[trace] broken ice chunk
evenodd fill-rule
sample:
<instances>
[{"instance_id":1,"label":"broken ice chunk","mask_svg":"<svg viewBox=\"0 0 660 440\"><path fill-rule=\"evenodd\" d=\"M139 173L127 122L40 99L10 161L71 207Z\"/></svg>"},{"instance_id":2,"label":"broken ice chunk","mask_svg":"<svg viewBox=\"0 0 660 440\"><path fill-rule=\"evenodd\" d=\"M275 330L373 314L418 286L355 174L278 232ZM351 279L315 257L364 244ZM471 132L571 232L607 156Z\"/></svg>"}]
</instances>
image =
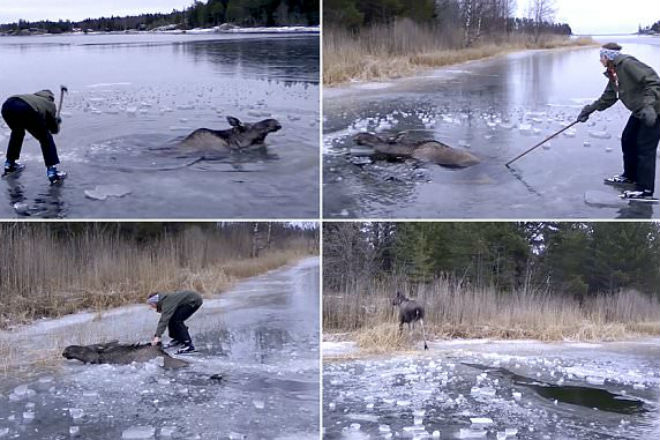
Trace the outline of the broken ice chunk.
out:
<instances>
[{"instance_id":1,"label":"broken ice chunk","mask_svg":"<svg viewBox=\"0 0 660 440\"><path fill-rule=\"evenodd\" d=\"M160 428L160 432L159 437L162 438L171 438L176 429L175 427L167 426Z\"/></svg>"},{"instance_id":2,"label":"broken ice chunk","mask_svg":"<svg viewBox=\"0 0 660 440\"><path fill-rule=\"evenodd\" d=\"M589 134L591 137L601 139L610 139L611 137L611 135L605 131L590 131Z\"/></svg>"},{"instance_id":3,"label":"broken ice chunk","mask_svg":"<svg viewBox=\"0 0 660 440\"><path fill-rule=\"evenodd\" d=\"M265 405L265 403L264 401L256 400L252 402L254 403L253 404L256 409L264 409Z\"/></svg>"},{"instance_id":4,"label":"broken ice chunk","mask_svg":"<svg viewBox=\"0 0 660 440\"><path fill-rule=\"evenodd\" d=\"M475 418L470 418L472 425L479 426L484 426L489 425L493 423L493 420L489 418L485 417L473 417Z\"/></svg>"},{"instance_id":5,"label":"broken ice chunk","mask_svg":"<svg viewBox=\"0 0 660 440\"><path fill-rule=\"evenodd\" d=\"M587 383L595 385L603 385L605 380L602 378L595 377L591 376L588 376L586 379Z\"/></svg>"},{"instance_id":6,"label":"broken ice chunk","mask_svg":"<svg viewBox=\"0 0 660 440\"><path fill-rule=\"evenodd\" d=\"M155 428L151 426L134 426L127 429L122 432L122 439L129 440L136 440L149 439L154 438L155 434Z\"/></svg>"},{"instance_id":7,"label":"broken ice chunk","mask_svg":"<svg viewBox=\"0 0 660 440\"><path fill-rule=\"evenodd\" d=\"M486 437L487 433L487 431L482 429L478 430L469 429L461 428L458 434L458 438L465 439L477 438L481 438Z\"/></svg>"},{"instance_id":8,"label":"broken ice chunk","mask_svg":"<svg viewBox=\"0 0 660 440\"><path fill-rule=\"evenodd\" d=\"M85 412L81 409L77 408L69 408L69 413L72 418L72 419L77 420L83 417L84 413Z\"/></svg>"}]
</instances>

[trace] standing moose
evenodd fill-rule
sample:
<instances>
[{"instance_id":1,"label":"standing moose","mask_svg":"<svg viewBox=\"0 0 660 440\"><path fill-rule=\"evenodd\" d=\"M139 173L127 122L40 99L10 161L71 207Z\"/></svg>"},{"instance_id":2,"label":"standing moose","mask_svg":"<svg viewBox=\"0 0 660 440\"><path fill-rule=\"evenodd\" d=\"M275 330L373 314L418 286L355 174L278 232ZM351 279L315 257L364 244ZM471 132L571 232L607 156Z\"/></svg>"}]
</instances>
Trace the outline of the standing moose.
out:
<instances>
[{"instance_id":1,"label":"standing moose","mask_svg":"<svg viewBox=\"0 0 660 440\"><path fill-rule=\"evenodd\" d=\"M423 317L424 319L424 308L419 303L414 300L407 298L398 291L397 290L397 295L392 301L392 305L398 307L399 311L399 332L401 332L403 328L403 324L407 323L412 331L415 321L419 321L421 325L424 344L424 349L428 350L425 334Z\"/></svg>"}]
</instances>

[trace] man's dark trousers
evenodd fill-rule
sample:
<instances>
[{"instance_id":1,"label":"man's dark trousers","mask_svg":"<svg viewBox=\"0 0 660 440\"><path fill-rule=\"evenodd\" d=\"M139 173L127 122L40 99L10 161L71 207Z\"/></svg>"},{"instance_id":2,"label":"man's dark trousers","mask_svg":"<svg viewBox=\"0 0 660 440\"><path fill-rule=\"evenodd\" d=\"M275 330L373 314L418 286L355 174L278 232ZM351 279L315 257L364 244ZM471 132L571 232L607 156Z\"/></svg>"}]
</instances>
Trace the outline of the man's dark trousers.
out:
<instances>
[{"instance_id":1,"label":"man's dark trousers","mask_svg":"<svg viewBox=\"0 0 660 440\"><path fill-rule=\"evenodd\" d=\"M7 160L12 162L17 160L20 155L26 130L40 142L45 164L48 167L59 164L59 160L55 144L52 136L43 117L27 103L19 98L10 98L3 104L1 112L3 118L11 130L11 132L7 154Z\"/></svg>"},{"instance_id":2,"label":"man's dark trousers","mask_svg":"<svg viewBox=\"0 0 660 440\"><path fill-rule=\"evenodd\" d=\"M192 341L188 331L188 327L183 322L196 312L199 306L193 306L189 304L184 304L177 307L168 324L169 335L172 339L180 342L186 345L192 344Z\"/></svg>"},{"instance_id":3,"label":"man's dark trousers","mask_svg":"<svg viewBox=\"0 0 660 440\"><path fill-rule=\"evenodd\" d=\"M657 147L660 140L660 117L656 119L654 126L647 126L644 121L631 115L626 126L623 131L621 141L623 154L624 170L624 176L635 182L638 190L645 190L653 193L654 189Z\"/></svg>"}]
</instances>

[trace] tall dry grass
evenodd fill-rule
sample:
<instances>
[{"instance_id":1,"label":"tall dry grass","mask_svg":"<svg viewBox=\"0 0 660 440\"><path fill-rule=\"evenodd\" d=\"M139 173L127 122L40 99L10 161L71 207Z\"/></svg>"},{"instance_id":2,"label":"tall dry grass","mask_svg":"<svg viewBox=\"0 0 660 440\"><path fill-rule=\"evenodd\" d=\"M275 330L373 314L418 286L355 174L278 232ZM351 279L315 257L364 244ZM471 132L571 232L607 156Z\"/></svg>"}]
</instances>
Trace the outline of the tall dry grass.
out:
<instances>
[{"instance_id":1,"label":"tall dry grass","mask_svg":"<svg viewBox=\"0 0 660 440\"><path fill-rule=\"evenodd\" d=\"M323 292L323 320L324 330L329 332L352 331L361 347L374 349L380 347L396 349L403 346L397 331L397 309L390 304L397 289L407 293L425 306L427 333L437 337L479 338L484 337L507 338L531 338L548 341L567 339L584 340L611 340L634 335L651 334L660 335L660 302L655 298L646 296L634 291L624 291L610 295L602 295L591 299L587 298L581 303L572 297L536 291L499 292L492 288L480 288L461 284L448 278L441 278L430 284L412 285L391 279L370 282L354 286L350 292Z\"/></svg>"},{"instance_id":2,"label":"tall dry grass","mask_svg":"<svg viewBox=\"0 0 660 440\"><path fill-rule=\"evenodd\" d=\"M62 237L52 231L47 224L3 223L0 227L0 328L13 323L28 321L40 317L55 317L85 309L101 310L129 303L143 302L150 292L191 289L207 294L215 294L227 289L240 279L253 276L289 263L314 252L315 245L306 237L289 237L283 242L264 250L255 258L251 258L252 244L249 233L230 233L214 232L191 226L176 234L162 234L145 242L125 237L111 224L87 224L83 233Z\"/></svg>"},{"instance_id":3,"label":"tall dry grass","mask_svg":"<svg viewBox=\"0 0 660 440\"><path fill-rule=\"evenodd\" d=\"M371 80L396 78L409 75L424 67L438 67L491 57L514 51L529 49L548 49L564 47L586 46L595 44L590 38L571 39L567 37L555 35L542 35L536 42L532 35L523 34L497 35L478 40L469 47L464 47L463 36L459 29L445 29L430 25L419 24L407 19L401 19L391 24L374 25L363 29L357 33L334 27L323 28L323 81L325 85L331 86L354 80Z\"/></svg>"}]
</instances>

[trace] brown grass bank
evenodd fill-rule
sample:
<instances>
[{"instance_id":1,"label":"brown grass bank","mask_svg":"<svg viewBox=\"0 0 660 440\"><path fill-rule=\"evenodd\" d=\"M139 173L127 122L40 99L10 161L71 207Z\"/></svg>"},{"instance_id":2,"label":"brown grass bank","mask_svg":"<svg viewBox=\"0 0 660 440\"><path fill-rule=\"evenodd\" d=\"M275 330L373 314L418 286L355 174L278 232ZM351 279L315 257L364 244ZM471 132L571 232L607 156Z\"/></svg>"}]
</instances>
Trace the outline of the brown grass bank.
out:
<instances>
[{"instance_id":1,"label":"brown grass bank","mask_svg":"<svg viewBox=\"0 0 660 440\"><path fill-rule=\"evenodd\" d=\"M573 298L547 292L525 291L500 293L491 288L475 288L440 278L431 284L408 286L389 280L357 285L349 292L323 292L323 320L324 332L350 332L362 349L370 351L390 351L410 348L407 331L402 336L398 332L396 309L390 304L397 285L426 307L426 328L429 336L447 338L498 338L507 339L530 338L544 341L577 340L613 340L646 335L660 335L660 304L658 300L633 291L627 291L585 299L581 302Z\"/></svg>"},{"instance_id":2,"label":"brown grass bank","mask_svg":"<svg viewBox=\"0 0 660 440\"><path fill-rule=\"evenodd\" d=\"M521 34L503 34L498 37L491 37L487 40L478 40L469 47L463 47L462 38L459 31L449 31L415 23L409 20L400 20L390 25L376 25L361 30L359 34L352 33L346 30L332 27L324 28L323 35L323 81L325 85L332 86L355 80L361 81L391 79L411 75L422 68L431 67L439 67L496 56L520 50L565 48L596 45L593 39L584 37L575 39L556 35L541 35L537 41L531 35Z\"/></svg>"},{"instance_id":3,"label":"brown grass bank","mask_svg":"<svg viewBox=\"0 0 660 440\"><path fill-rule=\"evenodd\" d=\"M69 235L61 225L57 231L44 223L0 223L0 235L3 245L0 249L0 328L42 317L55 317L83 310L101 310L126 304L143 302L150 292L186 289L193 289L205 294L217 294L227 289L239 280L263 273L317 252L317 239L303 234L289 234L273 241L272 245L263 249L254 257L252 229L248 226L227 231L214 230L212 225L196 226L190 225L173 232L158 233L145 240L130 236L120 230L121 224L90 223L73 226L85 229Z\"/></svg>"}]
</instances>

